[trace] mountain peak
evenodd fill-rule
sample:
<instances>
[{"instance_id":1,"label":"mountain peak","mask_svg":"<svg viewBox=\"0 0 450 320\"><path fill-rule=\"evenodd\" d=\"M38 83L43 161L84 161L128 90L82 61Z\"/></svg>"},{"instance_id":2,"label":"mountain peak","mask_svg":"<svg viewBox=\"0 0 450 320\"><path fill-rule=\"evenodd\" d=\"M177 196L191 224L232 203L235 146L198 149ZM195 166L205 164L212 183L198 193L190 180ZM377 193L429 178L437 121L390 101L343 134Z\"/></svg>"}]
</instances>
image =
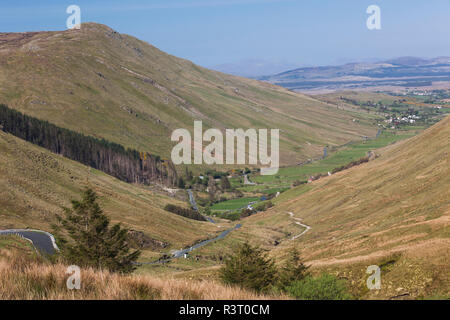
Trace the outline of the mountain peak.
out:
<instances>
[{"instance_id":1,"label":"mountain peak","mask_svg":"<svg viewBox=\"0 0 450 320\"><path fill-rule=\"evenodd\" d=\"M106 25L94 22L87 22L81 24L81 28L80 30L84 32L104 32L108 34L112 34L111 33L115 34L119 34L120 33ZM78 29L73 29L71 30L67 30L70 31L78 31Z\"/></svg>"}]
</instances>

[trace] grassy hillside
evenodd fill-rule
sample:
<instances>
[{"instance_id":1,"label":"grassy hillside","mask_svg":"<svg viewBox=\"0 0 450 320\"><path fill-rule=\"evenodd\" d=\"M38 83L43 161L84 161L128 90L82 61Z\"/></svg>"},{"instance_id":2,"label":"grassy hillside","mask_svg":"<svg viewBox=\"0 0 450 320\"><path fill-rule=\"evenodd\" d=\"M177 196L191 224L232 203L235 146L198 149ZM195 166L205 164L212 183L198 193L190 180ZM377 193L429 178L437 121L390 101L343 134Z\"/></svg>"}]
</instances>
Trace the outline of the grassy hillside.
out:
<instances>
[{"instance_id":1,"label":"grassy hillside","mask_svg":"<svg viewBox=\"0 0 450 320\"><path fill-rule=\"evenodd\" d=\"M0 131L0 229L15 228L36 228L50 231L50 225L54 222L55 214L62 212L62 206L70 206L70 199L80 199L82 190L86 187L91 187L99 194L104 211L111 217L114 222L122 222L126 227L143 232L153 239L170 243L171 247L177 248L187 245L216 233L218 228L206 222L199 222L181 217L163 210L164 206L169 202L183 206L183 202L144 187L125 183L101 172L67 159Z\"/></svg>"},{"instance_id":2,"label":"grassy hillside","mask_svg":"<svg viewBox=\"0 0 450 320\"><path fill-rule=\"evenodd\" d=\"M254 226L263 226L273 229L286 228L291 232L300 233L303 229L293 221L286 212L291 212L305 224L311 227L310 231L293 242L300 248L304 257L315 266L326 267L334 266L341 271L350 265L378 263L387 257L394 255L403 256L399 268L405 272L409 262L416 270L414 276L405 275L401 280L401 272L397 271L396 283L403 283L400 288L408 286L415 296L426 293L433 285L433 281L443 281L440 287L446 295L450 289L448 278L450 258L448 248L450 241L450 171L449 158L450 116L421 134L398 144L388 147L381 152L381 157L370 162L287 192L283 195L286 199L270 211L251 217L245 227L248 231ZM395 295L396 288L385 288L384 295ZM293 244L287 240L281 247ZM303 187L310 189L302 192ZM293 231L292 227L297 227L297 231ZM408 262L401 266L404 261Z\"/></svg>"},{"instance_id":3,"label":"grassy hillside","mask_svg":"<svg viewBox=\"0 0 450 320\"><path fill-rule=\"evenodd\" d=\"M128 276L90 269L81 269L82 275L81 290L69 291L66 286L68 276L66 272L67 266L60 263L52 264L36 256L34 252L26 241L10 238L0 238L0 288L0 300L96 300L100 299L105 300L113 299L120 300L176 300L205 299L209 300L222 299L231 300L236 299L240 300L275 299L285 298L286 297L262 295L210 281L201 281L203 282L159 278L148 276L138 276L134 275Z\"/></svg>"},{"instance_id":4,"label":"grassy hillside","mask_svg":"<svg viewBox=\"0 0 450 320\"><path fill-rule=\"evenodd\" d=\"M374 136L376 132L369 115L351 111L338 110L335 106L269 84L228 75L202 68L188 61L171 56L146 43L127 35L122 35L103 25L90 23L83 24L81 30L54 32L20 33L0 33L0 102L38 118L47 120L57 125L122 144L139 150L143 150L166 157L170 155L170 134L174 128L192 128L194 119L203 120L204 127L227 128L281 128L281 164L290 164L321 154L324 145L341 145L351 140L360 140L362 136Z\"/></svg>"},{"instance_id":5,"label":"grassy hillside","mask_svg":"<svg viewBox=\"0 0 450 320\"><path fill-rule=\"evenodd\" d=\"M313 266L313 272L327 271L348 279L357 297L372 298L389 298L399 296L408 298L435 297L447 297L450 293L449 273L450 259L448 248L450 244L450 174L449 156L450 116L419 135L376 151L381 156L369 162L321 179L312 183L288 190L276 199L276 206L265 212L256 214L242 221L243 227L219 243L201 249L198 253L206 256L226 251L237 243L247 240L261 245L280 261L284 259L287 249L294 245L299 249L304 260ZM367 277L366 268L374 263L382 268L382 291L368 291L365 285ZM306 230L296 222L309 226L310 230L294 240L290 240ZM292 218L287 212L293 212ZM275 240L281 243L275 246ZM208 269L214 273L214 268Z\"/></svg>"}]
</instances>

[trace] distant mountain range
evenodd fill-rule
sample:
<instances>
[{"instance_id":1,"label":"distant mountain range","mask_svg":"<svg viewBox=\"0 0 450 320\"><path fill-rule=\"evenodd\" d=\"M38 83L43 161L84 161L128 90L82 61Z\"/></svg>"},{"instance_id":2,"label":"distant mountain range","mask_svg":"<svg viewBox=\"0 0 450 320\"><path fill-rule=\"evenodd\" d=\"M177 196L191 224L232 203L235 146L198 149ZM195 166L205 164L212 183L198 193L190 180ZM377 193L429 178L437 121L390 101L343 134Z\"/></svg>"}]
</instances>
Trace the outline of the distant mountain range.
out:
<instances>
[{"instance_id":1,"label":"distant mountain range","mask_svg":"<svg viewBox=\"0 0 450 320\"><path fill-rule=\"evenodd\" d=\"M327 66L299 68L268 76L259 77L258 79L298 91L324 90L335 91L339 90L395 87L402 88L430 87L438 83L446 83L450 84L450 57L441 57L430 59L425 59L414 57L402 57L394 59L371 63L349 63L337 66Z\"/></svg>"},{"instance_id":2,"label":"distant mountain range","mask_svg":"<svg viewBox=\"0 0 450 320\"><path fill-rule=\"evenodd\" d=\"M301 65L287 62L276 61L272 61L257 59L247 59L238 62L222 64L211 67L211 69L225 73L249 78L255 78L263 76L273 74L277 74L286 71L301 67Z\"/></svg>"}]
</instances>

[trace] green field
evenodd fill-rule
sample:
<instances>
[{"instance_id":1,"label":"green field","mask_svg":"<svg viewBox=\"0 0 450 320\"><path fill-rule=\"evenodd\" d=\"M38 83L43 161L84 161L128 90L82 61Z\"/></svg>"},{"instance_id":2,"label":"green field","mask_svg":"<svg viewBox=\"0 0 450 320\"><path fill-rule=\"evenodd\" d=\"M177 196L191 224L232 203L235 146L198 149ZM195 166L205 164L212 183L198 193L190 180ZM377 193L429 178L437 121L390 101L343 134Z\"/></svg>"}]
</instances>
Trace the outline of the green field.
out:
<instances>
[{"instance_id":1,"label":"green field","mask_svg":"<svg viewBox=\"0 0 450 320\"><path fill-rule=\"evenodd\" d=\"M250 173L249 178L257 185L243 185L243 177L234 177L229 179L233 187L246 194L247 197L234 199L218 203L211 207L211 214L218 215L224 214L228 216L221 216L226 219L234 219L238 217L238 209L245 207L249 202L258 201L258 197L251 196L273 195L280 191L281 195L271 200L274 204L302 193L306 192L311 188L307 185L292 189L291 187L296 180L304 184L309 177L333 171L333 169L346 165L353 161L360 159L366 156L369 151L373 151L387 146L396 142L414 136L425 128L422 126L413 126L405 130L386 130L376 139L359 142L350 143L335 150L331 149L329 156L324 159L300 166L292 166L280 168L276 175L264 176Z\"/></svg>"},{"instance_id":2,"label":"green field","mask_svg":"<svg viewBox=\"0 0 450 320\"><path fill-rule=\"evenodd\" d=\"M258 184L263 184L272 188L278 188L287 187L291 185L293 181L298 180L303 181L307 180L309 176L321 173L326 173L336 168L366 156L368 151L384 147L395 142L415 135L417 130L421 130L423 128L414 128L413 130L395 131L386 131L381 134L379 138L371 140L351 144L340 150L330 155L325 159L301 166L295 166L280 168L278 174L269 176L253 175L250 179ZM261 189L261 186L244 186L240 190L250 192L256 190Z\"/></svg>"},{"instance_id":3,"label":"green field","mask_svg":"<svg viewBox=\"0 0 450 320\"><path fill-rule=\"evenodd\" d=\"M218 203L212 206L211 209L212 212L220 212L236 210L245 206L249 203L252 202L257 201L260 199L257 197L247 197L245 198L239 198L226 201Z\"/></svg>"}]
</instances>

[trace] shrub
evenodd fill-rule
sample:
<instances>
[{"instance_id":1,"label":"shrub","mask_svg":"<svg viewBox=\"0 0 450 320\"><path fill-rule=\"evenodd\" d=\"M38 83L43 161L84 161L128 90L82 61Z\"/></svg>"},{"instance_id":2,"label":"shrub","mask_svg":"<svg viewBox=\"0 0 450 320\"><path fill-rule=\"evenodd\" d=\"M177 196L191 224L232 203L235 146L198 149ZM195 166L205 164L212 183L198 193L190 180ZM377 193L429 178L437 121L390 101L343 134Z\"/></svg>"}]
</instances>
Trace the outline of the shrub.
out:
<instances>
[{"instance_id":1,"label":"shrub","mask_svg":"<svg viewBox=\"0 0 450 320\"><path fill-rule=\"evenodd\" d=\"M289 253L288 259L285 264L281 267L279 271L278 282L278 286L281 290L286 291L289 286L294 282L301 281L306 278L309 274L308 273L308 267L303 264L300 258L299 251L294 247Z\"/></svg>"},{"instance_id":2,"label":"shrub","mask_svg":"<svg viewBox=\"0 0 450 320\"><path fill-rule=\"evenodd\" d=\"M247 243L243 243L237 250L237 252L226 260L225 265L220 271L221 279L227 284L234 284L247 289L253 290L257 292L266 292L276 283L276 273L277 271L273 260L267 257L267 255L260 248L254 247Z\"/></svg>"},{"instance_id":3,"label":"shrub","mask_svg":"<svg viewBox=\"0 0 450 320\"><path fill-rule=\"evenodd\" d=\"M205 199L205 198L198 197L196 200L197 204L203 207L209 206L210 204L210 203L209 199Z\"/></svg>"},{"instance_id":4,"label":"shrub","mask_svg":"<svg viewBox=\"0 0 450 320\"><path fill-rule=\"evenodd\" d=\"M243 208L245 209L242 209L240 214L240 218L243 218L248 217L257 212L255 211L257 210L247 208Z\"/></svg>"},{"instance_id":5,"label":"shrub","mask_svg":"<svg viewBox=\"0 0 450 320\"><path fill-rule=\"evenodd\" d=\"M261 211L265 211L270 208L273 207L273 203L271 201L268 201L264 202L260 204L255 207L255 211L259 212Z\"/></svg>"},{"instance_id":6,"label":"shrub","mask_svg":"<svg viewBox=\"0 0 450 320\"><path fill-rule=\"evenodd\" d=\"M236 198L242 198L244 195L241 191L236 189L235 194Z\"/></svg>"},{"instance_id":7,"label":"shrub","mask_svg":"<svg viewBox=\"0 0 450 320\"><path fill-rule=\"evenodd\" d=\"M201 221L206 221L206 219L200 214L194 210L180 207L172 204L167 204L164 209L170 212L187 218L196 220Z\"/></svg>"},{"instance_id":8,"label":"shrub","mask_svg":"<svg viewBox=\"0 0 450 320\"><path fill-rule=\"evenodd\" d=\"M297 299L306 300L345 300L352 299L351 295L347 290L344 280L341 280L332 275L327 274L323 274L316 278L309 276L303 280L294 282L287 288L287 292Z\"/></svg>"},{"instance_id":9,"label":"shrub","mask_svg":"<svg viewBox=\"0 0 450 320\"><path fill-rule=\"evenodd\" d=\"M223 191L229 190L233 189L231 187L231 185L227 177L228 176L222 176L221 179L221 187Z\"/></svg>"},{"instance_id":10,"label":"shrub","mask_svg":"<svg viewBox=\"0 0 450 320\"><path fill-rule=\"evenodd\" d=\"M214 214L215 216L232 221L236 221L240 219L241 217L241 213L236 211L235 212L217 213Z\"/></svg>"},{"instance_id":11,"label":"shrub","mask_svg":"<svg viewBox=\"0 0 450 320\"><path fill-rule=\"evenodd\" d=\"M178 182L178 187L182 189L186 188L185 187L185 183L183 178L181 177L179 177Z\"/></svg>"},{"instance_id":12,"label":"shrub","mask_svg":"<svg viewBox=\"0 0 450 320\"><path fill-rule=\"evenodd\" d=\"M339 167L336 168L332 170L332 172L333 174L341 171L346 170L352 167L360 165L364 163L369 162L369 157L364 157L357 160L353 161L346 165Z\"/></svg>"},{"instance_id":13,"label":"shrub","mask_svg":"<svg viewBox=\"0 0 450 320\"><path fill-rule=\"evenodd\" d=\"M299 186L300 185L305 184L308 182L306 181L295 180L293 183L293 187Z\"/></svg>"}]
</instances>

